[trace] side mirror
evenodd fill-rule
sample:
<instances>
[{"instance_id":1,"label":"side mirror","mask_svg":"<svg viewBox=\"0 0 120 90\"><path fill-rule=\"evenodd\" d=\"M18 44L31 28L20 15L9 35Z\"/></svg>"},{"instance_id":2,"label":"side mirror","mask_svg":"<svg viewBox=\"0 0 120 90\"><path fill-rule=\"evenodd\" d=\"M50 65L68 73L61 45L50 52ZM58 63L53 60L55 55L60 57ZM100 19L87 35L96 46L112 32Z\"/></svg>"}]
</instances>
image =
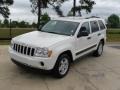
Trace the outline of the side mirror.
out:
<instances>
[{"instance_id":1,"label":"side mirror","mask_svg":"<svg viewBox=\"0 0 120 90\"><path fill-rule=\"evenodd\" d=\"M80 31L77 37L79 38L80 37L84 36L88 36L89 34L86 29L86 27L81 27Z\"/></svg>"},{"instance_id":2,"label":"side mirror","mask_svg":"<svg viewBox=\"0 0 120 90\"><path fill-rule=\"evenodd\" d=\"M81 36L88 36L89 35L87 31L82 31L81 34Z\"/></svg>"},{"instance_id":3,"label":"side mirror","mask_svg":"<svg viewBox=\"0 0 120 90\"><path fill-rule=\"evenodd\" d=\"M39 28L40 31L42 29L42 25L40 25Z\"/></svg>"}]
</instances>

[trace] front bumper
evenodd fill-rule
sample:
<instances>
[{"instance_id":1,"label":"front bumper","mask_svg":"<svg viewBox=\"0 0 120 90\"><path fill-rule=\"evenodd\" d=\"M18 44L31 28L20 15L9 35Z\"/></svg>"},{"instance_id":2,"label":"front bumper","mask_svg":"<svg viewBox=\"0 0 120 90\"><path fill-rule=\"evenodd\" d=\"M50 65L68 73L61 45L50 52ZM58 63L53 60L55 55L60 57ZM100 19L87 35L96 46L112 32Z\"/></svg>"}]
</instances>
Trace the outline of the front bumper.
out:
<instances>
[{"instance_id":1,"label":"front bumper","mask_svg":"<svg viewBox=\"0 0 120 90\"><path fill-rule=\"evenodd\" d=\"M9 51L11 59L13 59L15 61L28 66L35 68L46 70L52 70L53 69L57 59L57 57L45 58L38 57L28 56L18 53L15 51L10 47L9 46Z\"/></svg>"}]
</instances>

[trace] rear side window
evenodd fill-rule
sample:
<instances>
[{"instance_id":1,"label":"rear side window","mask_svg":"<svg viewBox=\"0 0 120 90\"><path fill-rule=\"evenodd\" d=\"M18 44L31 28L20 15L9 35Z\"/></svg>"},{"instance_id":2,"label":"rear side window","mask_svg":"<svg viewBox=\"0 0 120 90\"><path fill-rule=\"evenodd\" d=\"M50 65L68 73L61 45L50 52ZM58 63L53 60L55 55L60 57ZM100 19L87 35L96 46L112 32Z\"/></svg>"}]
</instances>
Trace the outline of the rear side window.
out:
<instances>
[{"instance_id":1,"label":"rear side window","mask_svg":"<svg viewBox=\"0 0 120 90\"><path fill-rule=\"evenodd\" d=\"M99 27L97 21L92 21L90 22L91 26L92 33L99 31Z\"/></svg>"},{"instance_id":2,"label":"rear side window","mask_svg":"<svg viewBox=\"0 0 120 90\"><path fill-rule=\"evenodd\" d=\"M97 21L99 22L100 28L102 30L106 29L105 28L105 26L102 21L102 20Z\"/></svg>"}]
</instances>

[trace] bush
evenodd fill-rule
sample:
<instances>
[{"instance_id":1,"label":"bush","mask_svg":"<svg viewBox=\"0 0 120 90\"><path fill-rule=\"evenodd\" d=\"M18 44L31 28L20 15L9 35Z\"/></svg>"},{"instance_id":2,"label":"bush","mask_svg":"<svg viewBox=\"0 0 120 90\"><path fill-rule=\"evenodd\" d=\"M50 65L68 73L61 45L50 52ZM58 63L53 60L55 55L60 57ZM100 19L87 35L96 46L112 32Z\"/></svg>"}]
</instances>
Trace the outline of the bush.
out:
<instances>
[{"instance_id":1,"label":"bush","mask_svg":"<svg viewBox=\"0 0 120 90\"><path fill-rule=\"evenodd\" d=\"M108 27L113 28L118 28L120 23L120 21L119 16L118 16L114 14L112 14L112 15L108 17Z\"/></svg>"}]
</instances>

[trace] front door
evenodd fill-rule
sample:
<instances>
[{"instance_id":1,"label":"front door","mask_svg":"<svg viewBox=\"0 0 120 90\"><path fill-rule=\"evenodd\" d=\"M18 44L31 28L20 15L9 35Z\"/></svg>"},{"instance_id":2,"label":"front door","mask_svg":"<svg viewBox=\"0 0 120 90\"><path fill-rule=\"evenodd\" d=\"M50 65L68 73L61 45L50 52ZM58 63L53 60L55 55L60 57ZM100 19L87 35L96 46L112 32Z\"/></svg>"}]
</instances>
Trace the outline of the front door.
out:
<instances>
[{"instance_id":1,"label":"front door","mask_svg":"<svg viewBox=\"0 0 120 90\"><path fill-rule=\"evenodd\" d=\"M90 35L91 31L90 33L90 26L89 22L84 22L81 26L79 33L81 32L81 28L87 28L85 30L87 31L89 35L87 36L85 36L77 37L76 42L76 58L77 58L83 55L87 52L90 47L91 38Z\"/></svg>"}]
</instances>

